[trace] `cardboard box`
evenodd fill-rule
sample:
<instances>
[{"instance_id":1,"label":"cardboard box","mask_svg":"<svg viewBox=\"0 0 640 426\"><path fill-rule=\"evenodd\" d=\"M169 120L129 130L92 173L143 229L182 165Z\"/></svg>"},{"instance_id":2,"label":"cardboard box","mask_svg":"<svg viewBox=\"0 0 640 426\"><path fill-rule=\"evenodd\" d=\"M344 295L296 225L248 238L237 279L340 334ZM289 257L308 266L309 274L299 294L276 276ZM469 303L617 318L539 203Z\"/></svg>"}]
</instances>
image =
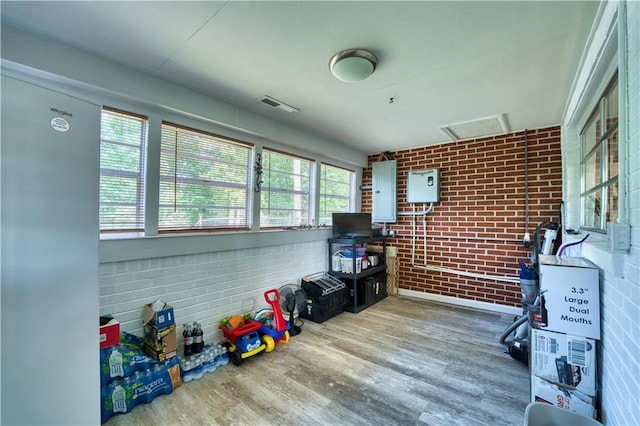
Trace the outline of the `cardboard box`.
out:
<instances>
[{"instance_id":1,"label":"cardboard box","mask_svg":"<svg viewBox=\"0 0 640 426\"><path fill-rule=\"evenodd\" d=\"M100 316L99 337L99 345L100 349L112 346L119 344L120 338L120 323L115 319L111 316Z\"/></svg>"},{"instance_id":2,"label":"cardboard box","mask_svg":"<svg viewBox=\"0 0 640 426\"><path fill-rule=\"evenodd\" d=\"M177 351L177 347L176 328L175 324L171 324L169 327L161 328L160 329L150 324L146 324L144 327L144 338L143 336L144 345L153 351L150 355L154 355L154 358L159 359L159 354L164 354L166 360L175 355L166 356Z\"/></svg>"},{"instance_id":3,"label":"cardboard box","mask_svg":"<svg viewBox=\"0 0 640 426\"><path fill-rule=\"evenodd\" d=\"M144 347L144 351L151 357L160 361L166 361L171 359L177 356L177 350L175 350L168 352L164 350L156 350L152 347L148 346L145 341Z\"/></svg>"},{"instance_id":4,"label":"cardboard box","mask_svg":"<svg viewBox=\"0 0 640 426\"><path fill-rule=\"evenodd\" d=\"M572 390L577 390L588 396L595 397L597 389L596 380L597 373L596 356L596 341L592 339L547 331L532 329L531 345L532 349L531 360L532 374L545 380L568 388Z\"/></svg>"},{"instance_id":5,"label":"cardboard box","mask_svg":"<svg viewBox=\"0 0 640 426\"><path fill-rule=\"evenodd\" d=\"M165 328L175 323L173 307L161 301L158 301L151 303L144 306L143 317L143 325L149 324L154 326L159 329Z\"/></svg>"},{"instance_id":6,"label":"cardboard box","mask_svg":"<svg viewBox=\"0 0 640 426\"><path fill-rule=\"evenodd\" d=\"M541 306L532 323L533 327L549 331L559 332L599 340L600 334L599 268L583 258L565 257L559 259L555 256L541 255L539 261Z\"/></svg>"},{"instance_id":7,"label":"cardboard box","mask_svg":"<svg viewBox=\"0 0 640 426\"><path fill-rule=\"evenodd\" d=\"M596 413L595 408L595 399L585 395L576 390L570 390L562 388L555 384L546 381L532 374L531 379L531 402L540 402L545 403L583 415L590 418L594 418Z\"/></svg>"}]
</instances>

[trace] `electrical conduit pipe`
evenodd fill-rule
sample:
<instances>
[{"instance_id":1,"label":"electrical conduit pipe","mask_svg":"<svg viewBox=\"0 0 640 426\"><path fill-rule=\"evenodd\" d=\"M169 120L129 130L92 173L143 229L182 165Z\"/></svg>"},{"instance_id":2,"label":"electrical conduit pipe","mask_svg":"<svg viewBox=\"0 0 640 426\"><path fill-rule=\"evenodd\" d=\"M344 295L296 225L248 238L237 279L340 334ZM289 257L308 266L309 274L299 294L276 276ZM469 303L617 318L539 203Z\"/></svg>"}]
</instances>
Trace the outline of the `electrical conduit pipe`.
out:
<instances>
[{"instance_id":1,"label":"electrical conduit pipe","mask_svg":"<svg viewBox=\"0 0 640 426\"><path fill-rule=\"evenodd\" d=\"M400 212L399 215L408 215L412 216L412 250L411 265L415 268L439 272L449 273L462 276L479 279L485 279L504 282L515 283L519 283L519 277L508 277L474 273L465 271L428 265L427 262L427 245L426 222L426 215L432 211L433 211L433 203L430 203L428 208L420 212L416 212L416 207L413 203L413 212L408 213ZM424 243L423 247L424 259L424 264L420 265L415 263L416 241L416 216L422 216L423 220L423 239Z\"/></svg>"}]
</instances>

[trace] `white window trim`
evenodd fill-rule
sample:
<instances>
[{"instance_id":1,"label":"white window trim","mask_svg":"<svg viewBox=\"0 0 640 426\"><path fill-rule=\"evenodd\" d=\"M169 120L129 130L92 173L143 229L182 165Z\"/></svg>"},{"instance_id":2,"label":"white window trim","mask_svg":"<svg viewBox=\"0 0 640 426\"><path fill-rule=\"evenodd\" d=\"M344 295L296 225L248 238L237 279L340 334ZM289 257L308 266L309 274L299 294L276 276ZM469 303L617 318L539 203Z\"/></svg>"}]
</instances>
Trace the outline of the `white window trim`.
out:
<instances>
[{"instance_id":1,"label":"white window trim","mask_svg":"<svg viewBox=\"0 0 640 426\"><path fill-rule=\"evenodd\" d=\"M614 74L598 97L598 101L579 135L581 148L580 156L581 160L581 217L580 221L582 229L602 233L606 232L607 224L602 222L612 213L608 204L609 198L608 194L614 185L619 186L620 178L618 174L613 178L609 177L608 170L610 159L608 151L608 140L615 135L618 145L618 155L620 146L620 123L619 116L615 117L617 121L615 129L609 125L605 104L613 92L614 86L619 94L619 80ZM585 208L586 201L582 194L588 193L593 194L599 191L601 195L601 206L600 223L589 226L585 226L586 215ZM583 152L586 126L599 122L601 127L593 126L600 132L597 135L594 129L594 140L589 142L593 144L587 148L587 152ZM599 183L593 182L587 183L586 171L588 158L596 158L600 154L600 165L593 164L593 173L599 177L592 177ZM603 142L607 148L607 154L603 149ZM617 209L615 213L616 223L618 216ZM592 195L586 195L587 199Z\"/></svg>"},{"instance_id":2,"label":"white window trim","mask_svg":"<svg viewBox=\"0 0 640 426\"><path fill-rule=\"evenodd\" d=\"M281 155L290 157L300 161L304 161L309 164L308 187L306 192L289 188L276 188L272 190L266 183L261 188L260 194L273 192L293 195L297 195L301 197L307 196L306 223L302 220L303 223L277 224L265 224L262 220L262 212L270 210L261 203L259 206L260 216L260 228L264 230L275 229L285 229L309 226L315 222L314 211L315 213L315 201L319 196L317 188L314 184L316 179L316 170L318 167L318 162L313 159L286 151L277 150L270 147L263 147L261 152L264 163L265 154ZM294 172L285 174L293 176ZM277 170L275 174L281 173ZM301 173L300 177L305 177Z\"/></svg>"},{"instance_id":3,"label":"white window trim","mask_svg":"<svg viewBox=\"0 0 640 426\"><path fill-rule=\"evenodd\" d=\"M169 147L174 146L175 154L179 158L185 158L184 145L180 145L181 149L178 155L178 143L177 134L181 135L180 141L184 142L189 134L197 136L224 145L245 148L247 156L246 170L247 176L247 182L243 185L233 183L227 180L216 179L218 180L178 176L177 170L160 170L159 179L160 184L173 181L182 184L188 184L203 188L234 188L246 191L244 208L236 208L244 212L245 224L239 224L225 223L220 226L201 227L196 225L189 226L184 223L173 224L173 227L166 224L158 227L158 233L165 234L173 234L183 232L197 233L202 232L244 230L250 229L251 212L252 204L252 182L253 178L252 163L254 147L251 143L230 138L203 130L163 120L161 126L160 159L163 155L165 141ZM210 157L205 157L217 167L226 163ZM233 210L231 205L213 205L212 210L219 208ZM195 155L200 157L204 154L199 151L187 151L187 157ZM172 131L176 134L176 139L172 141ZM158 203L158 213L162 208ZM174 204L176 199L174 194Z\"/></svg>"},{"instance_id":4,"label":"white window trim","mask_svg":"<svg viewBox=\"0 0 640 426\"><path fill-rule=\"evenodd\" d=\"M595 22L586 45L584 53L568 99L562 124L561 140L563 171L564 229L579 229L581 212L580 194L581 190L580 147L580 132L599 101L600 97L611 81L616 71L618 70L619 104L624 105L626 101L626 83L625 64L618 62L625 59L618 55L621 43L625 43L624 36L619 37L618 2L602 2L598 10ZM627 212L625 195L626 147L626 108L619 108L619 115L619 184L619 203L618 222L627 222ZM592 234L591 241L605 241L607 236Z\"/></svg>"},{"instance_id":5,"label":"white window trim","mask_svg":"<svg viewBox=\"0 0 640 426\"><path fill-rule=\"evenodd\" d=\"M356 173L354 170L342 167L326 162L322 162L318 164L317 170L320 177L320 181L318 186L318 203L321 204L323 195L319 191L320 186L321 188L322 172L322 167L324 166L336 168L344 170L350 173L349 192L348 197L349 201L349 205L348 212L356 212ZM321 215L319 209L316 216L319 222Z\"/></svg>"},{"instance_id":6,"label":"white window trim","mask_svg":"<svg viewBox=\"0 0 640 426\"><path fill-rule=\"evenodd\" d=\"M128 235L143 235L144 233L146 206L147 172L147 154L149 126L149 120L147 116L124 110L117 109L110 106L104 105L101 111L101 130L100 139L101 149L103 142L110 144L127 143L120 141L115 141L103 140L102 127L102 120L105 114L116 115L120 115L128 118L140 120L142 124L142 130L140 146L140 155L138 162L140 166L139 177L136 178L141 189L142 194L136 195L136 201L141 201L141 205L136 204L136 215L141 217L140 227L136 229L125 228L113 230L108 228L103 229L101 220L100 227L100 238L109 238L121 235L127 236ZM101 154L100 175L102 185L102 177L105 176L102 171L103 167ZM116 176L120 173L127 174L120 171L116 171ZM133 171L130 175L136 175ZM142 231L137 230L142 228Z\"/></svg>"}]
</instances>

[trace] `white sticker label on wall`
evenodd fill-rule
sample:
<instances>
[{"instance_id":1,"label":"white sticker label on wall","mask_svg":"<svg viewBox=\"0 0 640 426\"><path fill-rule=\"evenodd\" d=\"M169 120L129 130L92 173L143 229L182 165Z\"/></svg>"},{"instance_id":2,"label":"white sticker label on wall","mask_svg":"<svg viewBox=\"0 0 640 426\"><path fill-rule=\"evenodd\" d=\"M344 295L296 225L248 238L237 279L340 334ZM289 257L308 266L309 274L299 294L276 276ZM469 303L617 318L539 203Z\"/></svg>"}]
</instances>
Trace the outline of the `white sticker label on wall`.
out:
<instances>
[{"instance_id":1,"label":"white sticker label on wall","mask_svg":"<svg viewBox=\"0 0 640 426\"><path fill-rule=\"evenodd\" d=\"M70 126L69 122L65 119L61 117L55 117L51 119L50 124L53 129L58 132L64 133L70 130Z\"/></svg>"}]
</instances>

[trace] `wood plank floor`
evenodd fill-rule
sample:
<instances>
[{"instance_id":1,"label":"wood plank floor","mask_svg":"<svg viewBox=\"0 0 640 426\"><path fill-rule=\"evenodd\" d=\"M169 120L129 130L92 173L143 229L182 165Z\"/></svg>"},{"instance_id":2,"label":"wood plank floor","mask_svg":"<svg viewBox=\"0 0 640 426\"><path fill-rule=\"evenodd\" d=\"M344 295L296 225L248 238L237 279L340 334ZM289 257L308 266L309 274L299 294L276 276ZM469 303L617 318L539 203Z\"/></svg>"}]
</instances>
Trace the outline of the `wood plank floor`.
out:
<instances>
[{"instance_id":1,"label":"wood plank floor","mask_svg":"<svg viewBox=\"0 0 640 426\"><path fill-rule=\"evenodd\" d=\"M273 353L249 358L240 368L230 364L178 388L171 394L158 397L150 404L140 405L127 414L114 416L105 424L109 426L126 425L364 425L522 425L529 396L529 375L527 367L504 354L497 338L513 320L513 316L401 297L388 297L359 314L343 313L321 324L305 322L302 333L285 344L278 345Z\"/></svg>"}]
</instances>

